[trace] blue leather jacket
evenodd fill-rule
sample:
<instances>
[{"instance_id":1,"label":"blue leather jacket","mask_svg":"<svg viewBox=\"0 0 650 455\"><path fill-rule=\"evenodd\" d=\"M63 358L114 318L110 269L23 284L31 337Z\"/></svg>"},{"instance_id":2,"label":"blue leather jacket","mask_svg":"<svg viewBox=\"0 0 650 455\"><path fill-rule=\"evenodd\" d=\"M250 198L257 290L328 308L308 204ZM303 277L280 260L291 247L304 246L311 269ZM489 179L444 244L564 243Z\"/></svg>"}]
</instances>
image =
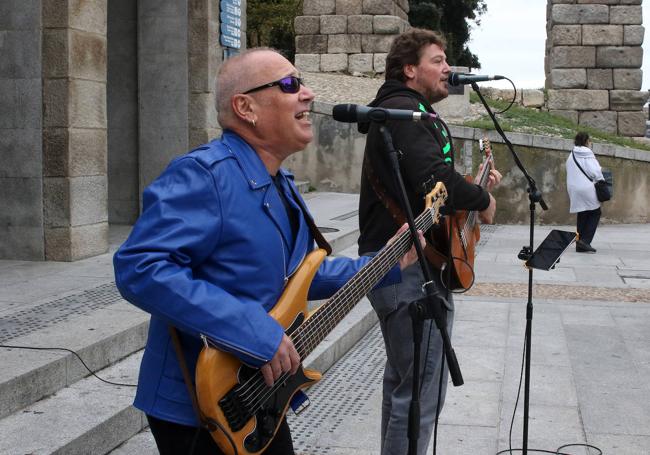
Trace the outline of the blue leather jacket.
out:
<instances>
[{"instance_id":1,"label":"blue leather jacket","mask_svg":"<svg viewBox=\"0 0 650 455\"><path fill-rule=\"evenodd\" d=\"M269 361L277 351L284 329L267 313L277 302L288 279L315 245L307 223L301 214L294 243L286 210L265 167L255 151L235 133L226 130L222 137L174 160L163 173L143 193L143 211L129 237L114 255L115 283L125 299L151 314L148 339L141 365L135 406L154 417L195 427L197 422L167 328L170 324L178 328L188 367L192 376L202 344L199 335L204 334L221 349L231 353L248 365L258 367ZM337 258L324 261L310 286L309 299L322 299L331 296L368 261L368 256L357 259ZM281 184L294 211L300 210L289 190L293 176L281 168ZM400 278L399 267L394 267L381 284L397 283Z\"/></svg>"}]
</instances>

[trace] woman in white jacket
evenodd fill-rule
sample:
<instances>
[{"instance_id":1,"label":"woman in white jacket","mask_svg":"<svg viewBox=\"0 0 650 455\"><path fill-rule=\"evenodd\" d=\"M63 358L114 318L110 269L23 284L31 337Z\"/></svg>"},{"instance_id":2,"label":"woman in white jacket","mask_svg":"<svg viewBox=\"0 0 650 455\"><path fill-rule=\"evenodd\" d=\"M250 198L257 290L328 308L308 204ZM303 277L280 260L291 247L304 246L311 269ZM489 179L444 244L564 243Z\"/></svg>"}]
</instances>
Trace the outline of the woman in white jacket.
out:
<instances>
[{"instance_id":1,"label":"woman in white jacket","mask_svg":"<svg viewBox=\"0 0 650 455\"><path fill-rule=\"evenodd\" d=\"M567 188L570 200L570 213L577 213L577 231L579 235L579 239L576 244L576 252L596 253L596 250L590 245L596 231L601 215L600 203L597 198L593 181L603 180L602 170L591 148L591 141L588 134L584 132L579 132L574 139L574 147L566 162ZM576 161L582 169L584 173L579 168ZM592 179L588 178L585 173Z\"/></svg>"}]
</instances>

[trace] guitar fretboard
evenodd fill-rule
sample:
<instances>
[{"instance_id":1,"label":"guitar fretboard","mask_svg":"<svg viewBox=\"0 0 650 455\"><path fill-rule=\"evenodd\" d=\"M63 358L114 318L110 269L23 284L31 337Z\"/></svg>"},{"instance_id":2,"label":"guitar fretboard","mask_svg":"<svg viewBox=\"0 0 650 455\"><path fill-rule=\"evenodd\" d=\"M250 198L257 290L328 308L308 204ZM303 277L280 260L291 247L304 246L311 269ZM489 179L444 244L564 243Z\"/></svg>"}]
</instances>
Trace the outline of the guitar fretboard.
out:
<instances>
[{"instance_id":1,"label":"guitar fretboard","mask_svg":"<svg viewBox=\"0 0 650 455\"><path fill-rule=\"evenodd\" d=\"M411 233L407 230L401 234L395 241L378 252L364 267L325 303L318 308L315 313L304 322L292 336L296 348L302 359L312 352L315 348L372 288L398 261L408 250L412 244ZM437 207L433 206L416 218L415 223L418 230L425 232L433 226L438 218Z\"/></svg>"}]
</instances>

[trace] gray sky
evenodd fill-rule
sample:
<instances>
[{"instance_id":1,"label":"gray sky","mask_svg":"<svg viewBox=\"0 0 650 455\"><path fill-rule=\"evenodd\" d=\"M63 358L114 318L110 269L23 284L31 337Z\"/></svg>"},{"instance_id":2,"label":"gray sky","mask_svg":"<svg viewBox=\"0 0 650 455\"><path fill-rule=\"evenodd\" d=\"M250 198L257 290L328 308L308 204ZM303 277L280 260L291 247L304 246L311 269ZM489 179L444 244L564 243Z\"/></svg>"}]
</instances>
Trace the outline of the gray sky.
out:
<instances>
[{"instance_id":1,"label":"gray sky","mask_svg":"<svg viewBox=\"0 0 650 455\"><path fill-rule=\"evenodd\" d=\"M479 57L482 67L478 72L491 75L497 74L509 77L518 88L542 88L544 84L544 50L546 35L546 8L547 0L487 0L488 13L481 17L481 27L473 26L469 46L471 51ZM644 74L642 86L644 90L650 89L650 54L644 57L642 70ZM511 87L507 80L498 82L486 82L482 84L503 87ZM643 8L644 24L649 24L650 7ZM646 32L644 49L650 48L650 37Z\"/></svg>"}]
</instances>

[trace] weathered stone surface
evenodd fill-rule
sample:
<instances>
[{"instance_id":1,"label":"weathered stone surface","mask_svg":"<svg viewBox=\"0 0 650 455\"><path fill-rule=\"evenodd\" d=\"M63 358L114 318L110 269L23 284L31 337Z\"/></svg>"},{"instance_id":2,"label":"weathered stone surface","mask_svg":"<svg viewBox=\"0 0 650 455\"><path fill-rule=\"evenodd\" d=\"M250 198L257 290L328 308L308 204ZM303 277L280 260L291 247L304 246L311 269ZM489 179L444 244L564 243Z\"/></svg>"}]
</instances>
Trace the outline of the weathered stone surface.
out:
<instances>
[{"instance_id":1,"label":"weathered stone surface","mask_svg":"<svg viewBox=\"0 0 650 455\"><path fill-rule=\"evenodd\" d=\"M322 54L327 52L328 40L328 35L316 34L318 35L300 35L296 36L296 53L307 54Z\"/></svg>"},{"instance_id":2,"label":"weathered stone surface","mask_svg":"<svg viewBox=\"0 0 650 455\"><path fill-rule=\"evenodd\" d=\"M320 54L295 54L295 64L296 68L300 71L311 72L318 72L320 69Z\"/></svg>"},{"instance_id":3,"label":"weathered stone surface","mask_svg":"<svg viewBox=\"0 0 650 455\"><path fill-rule=\"evenodd\" d=\"M69 35L69 47L70 51L69 60L69 76L101 82L106 82L107 60L107 46L106 37L98 34L85 32L74 30L70 30Z\"/></svg>"},{"instance_id":4,"label":"weathered stone surface","mask_svg":"<svg viewBox=\"0 0 650 455\"><path fill-rule=\"evenodd\" d=\"M353 15L348 17L348 33L353 34L371 34L373 30L373 16L369 15Z\"/></svg>"},{"instance_id":5,"label":"weathered stone surface","mask_svg":"<svg viewBox=\"0 0 650 455\"><path fill-rule=\"evenodd\" d=\"M41 13L42 21L42 26L45 28L64 28L68 26L68 19L67 0L41 0L42 15Z\"/></svg>"},{"instance_id":6,"label":"weathered stone surface","mask_svg":"<svg viewBox=\"0 0 650 455\"><path fill-rule=\"evenodd\" d=\"M397 34L401 33L405 29L405 25L404 21L400 18L396 16L380 15L376 15L373 19L373 32L376 34Z\"/></svg>"},{"instance_id":7,"label":"weathered stone surface","mask_svg":"<svg viewBox=\"0 0 650 455\"><path fill-rule=\"evenodd\" d=\"M581 90L577 89L557 90L553 89L548 91L548 101L547 105L549 109L556 110L606 110L609 106L609 96L607 90Z\"/></svg>"},{"instance_id":8,"label":"weathered stone surface","mask_svg":"<svg viewBox=\"0 0 650 455\"><path fill-rule=\"evenodd\" d=\"M362 3L358 0L336 0L336 14L341 15L348 15L346 16L354 15L358 15L362 14Z\"/></svg>"},{"instance_id":9,"label":"weathered stone surface","mask_svg":"<svg viewBox=\"0 0 650 455\"><path fill-rule=\"evenodd\" d=\"M553 109L549 110L550 114L565 118L577 124L578 122L578 115L579 117L578 111L572 110L552 110Z\"/></svg>"},{"instance_id":10,"label":"weathered stone surface","mask_svg":"<svg viewBox=\"0 0 650 455\"><path fill-rule=\"evenodd\" d=\"M613 78L611 69L587 69L587 89L613 89Z\"/></svg>"},{"instance_id":11,"label":"weathered stone surface","mask_svg":"<svg viewBox=\"0 0 650 455\"><path fill-rule=\"evenodd\" d=\"M585 69L553 69L550 73L550 88L561 89L581 88L585 88L587 84L587 74Z\"/></svg>"},{"instance_id":12,"label":"weathered stone surface","mask_svg":"<svg viewBox=\"0 0 650 455\"><path fill-rule=\"evenodd\" d=\"M336 0L303 0L303 15L320 15L335 14L336 10Z\"/></svg>"},{"instance_id":13,"label":"weathered stone surface","mask_svg":"<svg viewBox=\"0 0 650 455\"><path fill-rule=\"evenodd\" d=\"M362 6L363 8L363 14L382 15L396 15L396 6L393 0L363 0Z\"/></svg>"},{"instance_id":14,"label":"weathered stone surface","mask_svg":"<svg viewBox=\"0 0 650 455\"><path fill-rule=\"evenodd\" d=\"M67 109L69 101L68 94L68 81L64 79L44 79L43 84L43 127L67 127L69 122L68 109Z\"/></svg>"},{"instance_id":15,"label":"weathered stone surface","mask_svg":"<svg viewBox=\"0 0 650 455\"><path fill-rule=\"evenodd\" d=\"M42 69L44 77L53 78L60 78L67 77L68 73L68 43L69 29L43 29L42 51L43 65Z\"/></svg>"},{"instance_id":16,"label":"weathered stone surface","mask_svg":"<svg viewBox=\"0 0 650 455\"><path fill-rule=\"evenodd\" d=\"M638 111L634 112L618 112L618 135L635 137L644 136L646 131L646 114L642 111Z\"/></svg>"},{"instance_id":17,"label":"weathered stone surface","mask_svg":"<svg viewBox=\"0 0 650 455\"><path fill-rule=\"evenodd\" d=\"M549 63L551 68L588 68L596 66L596 48L592 46L557 46L552 48Z\"/></svg>"},{"instance_id":18,"label":"weathered stone surface","mask_svg":"<svg viewBox=\"0 0 650 455\"><path fill-rule=\"evenodd\" d=\"M644 91L643 92L634 90L610 90L610 109L618 111L640 111L648 98L648 92Z\"/></svg>"},{"instance_id":19,"label":"weathered stone surface","mask_svg":"<svg viewBox=\"0 0 650 455\"><path fill-rule=\"evenodd\" d=\"M552 45L578 45L582 44L581 40L582 28L580 25L554 25L550 33L550 37Z\"/></svg>"},{"instance_id":20,"label":"weathered stone surface","mask_svg":"<svg viewBox=\"0 0 650 455\"><path fill-rule=\"evenodd\" d=\"M106 253L108 249L108 222L103 222L95 224L81 226L50 228L45 229L45 258L49 261L73 261L101 254Z\"/></svg>"},{"instance_id":21,"label":"weathered stone surface","mask_svg":"<svg viewBox=\"0 0 650 455\"><path fill-rule=\"evenodd\" d=\"M385 72L386 64L386 60L387 54L385 53L375 53L373 57L373 63L374 71L377 73L381 73Z\"/></svg>"},{"instance_id":22,"label":"weathered stone surface","mask_svg":"<svg viewBox=\"0 0 650 455\"><path fill-rule=\"evenodd\" d=\"M70 191L70 183L68 178L60 177L47 177L43 179L43 210L44 222L46 227L61 227L70 225L71 202Z\"/></svg>"},{"instance_id":23,"label":"weathered stone surface","mask_svg":"<svg viewBox=\"0 0 650 455\"><path fill-rule=\"evenodd\" d=\"M617 134L617 113L612 111L585 111L579 113L579 124L601 130L611 134Z\"/></svg>"},{"instance_id":24,"label":"weathered stone surface","mask_svg":"<svg viewBox=\"0 0 650 455\"><path fill-rule=\"evenodd\" d=\"M373 73L373 54L365 54L354 54L349 56L348 63L348 71L352 74L359 73L364 74Z\"/></svg>"},{"instance_id":25,"label":"weathered stone surface","mask_svg":"<svg viewBox=\"0 0 650 455\"><path fill-rule=\"evenodd\" d=\"M69 115L69 126L73 127L88 128L106 128L107 124L106 109L106 83L100 82L74 79L69 82L69 105L68 109Z\"/></svg>"},{"instance_id":26,"label":"weathered stone surface","mask_svg":"<svg viewBox=\"0 0 650 455\"><path fill-rule=\"evenodd\" d=\"M596 53L596 63L598 67L605 68L640 68L643 60L643 51L641 47L598 47Z\"/></svg>"},{"instance_id":27,"label":"weathered stone surface","mask_svg":"<svg viewBox=\"0 0 650 455\"><path fill-rule=\"evenodd\" d=\"M361 35L341 34L339 35L329 35L327 53L333 54L336 53L359 53L362 51L361 42Z\"/></svg>"},{"instance_id":28,"label":"weathered stone surface","mask_svg":"<svg viewBox=\"0 0 650 455\"><path fill-rule=\"evenodd\" d=\"M624 25L624 39L623 44L627 46L639 46L643 44L644 36L644 27L641 25Z\"/></svg>"},{"instance_id":29,"label":"weathered stone surface","mask_svg":"<svg viewBox=\"0 0 650 455\"><path fill-rule=\"evenodd\" d=\"M582 25L582 45L602 45L615 46L623 44L623 25Z\"/></svg>"},{"instance_id":30,"label":"weathered stone surface","mask_svg":"<svg viewBox=\"0 0 650 455\"><path fill-rule=\"evenodd\" d=\"M361 44L362 52L367 53L387 53L390 49L390 47L395 37L391 35L361 35Z\"/></svg>"},{"instance_id":31,"label":"weathered stone surface","mask_svg":"<svg viewBox=\"0 0 650 455\"><path fill-rule=\"evenodd\" d=\"M640 5L642 4L642 0L621 0L618 2L622 5Z\"/></svg>"},{"instance_id":32,"label":"weathered stone surface","mask_svg":"<svg viewBox=\"0 0 650 455\"><path fill-rule=\"evenodd\" d=\"M99 175L106 174L107 168L107 136L105 130L97 129L51 128L43 130L43 176L50 177L75 177L87 175Z\"/></svg>"},{"instance_id":33,"label":"weathered stone surface","mask_svg":"<svg viewBox=\"0 0 650 455\"><path fill-rule=\"evenodd\" d=\"M303 35L320 34L320 16L297 16L294 20L294 29L296 35Z\"/></svg>"},{"instance_id":34,"label":"weathered stone surface","mask_svg":"<svg viewBox=\"0 0 650 455\"><path fill-rule=\"evenodd\" d=\"M620 3L620 0L578 0L577 2L573 0L567 0L569 1L557 2L558 3L568 3L589 4L601 4L612 5L616 5Z\"/></svg>"},{"instance_id":35,"label":"weathered stone surface","mask_svg":"<svg viewBox=\"0 0 650 455\"><path fill-rule=\"evenodd\" d=\"M615 24L642 25L642 6L612 6L610 9L610 23Z\"/></svg>"},{"instance_id":36,"label":"weathered stone surface","mask_svg":"<svg viewBox=\"0 0 650 455\"><path fill-rule=\"evenodd\" d=\"M201 93L190 93L189 96L188 123L193 128L215 128L218 126L217 121L217 116L216 107L214 101L214 95L211 93L199 92Z\"/></svg>"},{"instance_id":37,"label":"weathered stone surface","mask_svg":"<svg viewBox=\"0 0 650 455\"><path fill-rule=\"evenodd\" d=\"M614 89L629 90L641 90L642 84L642 69L613 69Z\"/></svg>"},{"instance_id":38,"label":"weathered stone surface","mask_svg":"<svg viewBox=\"0 0 650 455\"><path fill-rule=\"evenodd\" d=\"M102 35L106 35L107 27L107 0L87 1L89 0L67 0L68 24L70 28L81 30Z\"/></svg>"},{"instance_id":39,"label":"weathered stone surface","mask_svg":"<svg viewBox=\"0 0 650 455\"><path fill-rule=\"evenodd\" d=\"M348 55L344 53L335 54L331 53L326 54L322 54L320 67L321 71L325 72L329 72L346 71L348 68Z\"/></svg>"},{"instance_id":40,"label":"weathered stone surface","mask_svg":"<svg viewBox=\"0 0 650 455\"><path fill-rule=\"evenodd\" d=\"M609 23L609 6L600 4L592 5L578 5L556 4L552 6L551 15L553 23L558 24L605 24Z\"/></svg>"},{"instance_id":41,"label":"weathered stone surface","mask_svg":"<svg viewBox=\"0 0 650 455\"><path fill-rule=\"evenodd\" d=\"M541 90L526 89L522 91L522 104L527 107L542 107L544 104L544 92Z\"/></svg>"},{"instance_id":42,"label":"weathered stone surface","mask_svg":"<svg viewBox=\"0 0 650 455\"><path fill-rule=\"evenodd\" d=\"M342 34L346 33L347 29L347 16L341 15L324 15L320 17L320 33L325 34Z\"/></svg>"}]
</instances>

